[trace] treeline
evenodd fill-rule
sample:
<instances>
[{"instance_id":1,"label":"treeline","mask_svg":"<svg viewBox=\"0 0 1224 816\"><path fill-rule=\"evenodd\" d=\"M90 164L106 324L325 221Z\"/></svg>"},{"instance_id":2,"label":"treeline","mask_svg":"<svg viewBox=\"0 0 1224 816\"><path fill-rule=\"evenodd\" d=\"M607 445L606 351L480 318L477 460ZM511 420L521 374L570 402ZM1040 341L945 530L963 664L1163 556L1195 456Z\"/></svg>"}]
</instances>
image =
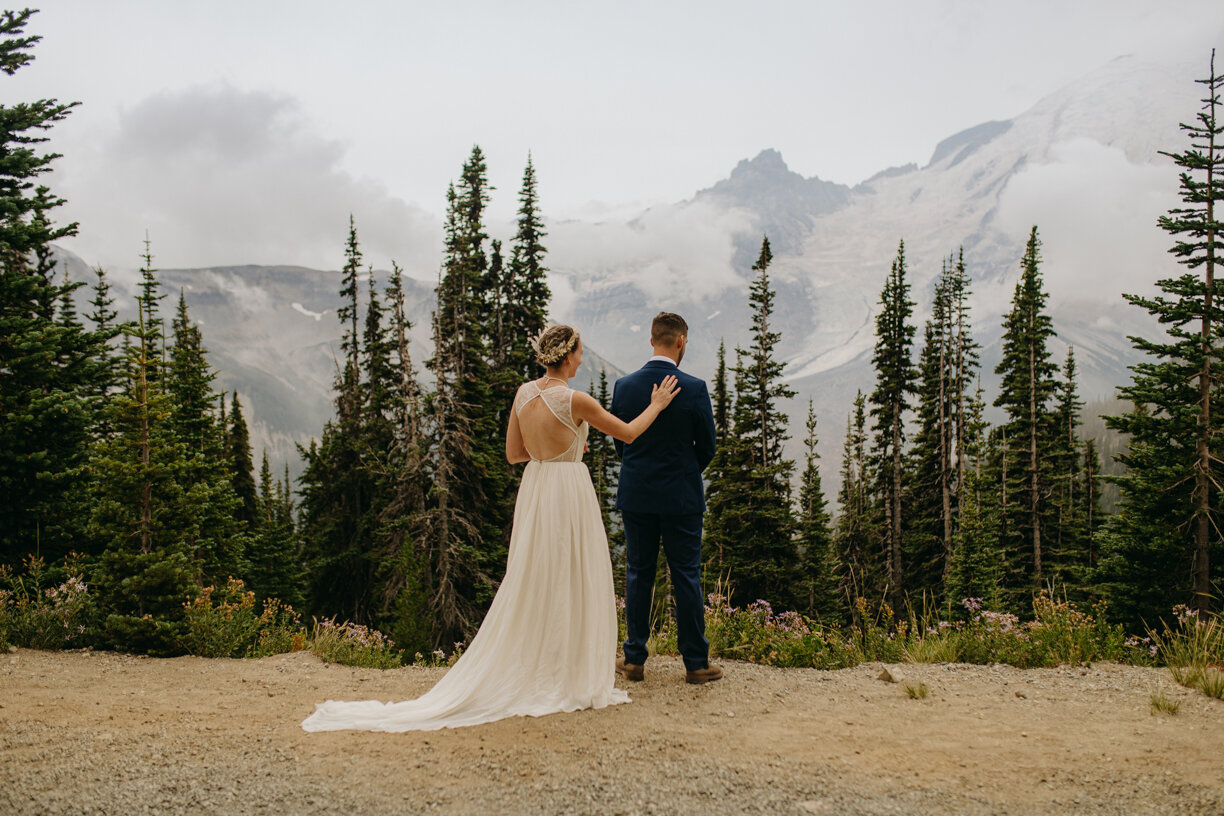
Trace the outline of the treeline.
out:
<instances>
[{"instance_id":1,"label":"treeline","mask_svg":"<svg viewBox=\"0 0 1224 816\"><path fill-rule=\"evenodd\" d=\"M841 513L832 520L819 476L816 419L809 403L798 491L791 489L797 464L782 455L788 427L778 403L795 395L783 380L784 363L775 357L779 334L770 328L774 294L767 275L771 257L768 238L763 241L749 298L754 312L749 347L735 349L735 363L729 370L721 347L713 392L720 447L709 473L709 517L706 534L707 570L719 586L730 586L732 604L743 605L759 599L832 622L849 621L865 607L887 602L895 609L946 606L974 596L995 610L1028 611L1034 593L1052 585L1078 601L1094 595L1093 575L1100 562L1099 462L1091 440L1081 439L1074 352L1070 349L1061 367L1052 360L1049 343L1055 332L1046 310L1036 227L1029 237L1010 311L1005 317L1000 392L993 402L1007 417L995 428L984 421L985 397L979 384L978 344L970 337L970 279L962 250L944 260L915 360L916 327L904 243L900 245L882 287L872 359L877 381L870 395L859 393L848 416L837 497Z\"/></svg>"}]
</instances>

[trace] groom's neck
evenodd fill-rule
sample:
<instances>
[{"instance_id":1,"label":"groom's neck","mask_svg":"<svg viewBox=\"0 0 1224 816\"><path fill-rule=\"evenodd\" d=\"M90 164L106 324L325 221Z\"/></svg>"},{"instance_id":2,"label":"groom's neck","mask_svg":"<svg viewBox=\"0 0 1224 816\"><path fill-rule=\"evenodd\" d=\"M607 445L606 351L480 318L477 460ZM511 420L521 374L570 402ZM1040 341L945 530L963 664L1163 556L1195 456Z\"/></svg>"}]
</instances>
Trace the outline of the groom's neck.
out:
<instances>
[{"instance_id":1,"label":"groom's neck","mask_svg":"<svg viewBox=\"0 0 1224 816\"><path fill-rule=\"evenodd\" d=\"M678 348L666 348L655 346L653 347L653 356L658 357L666 357L678 366L680 361L680 353Z\"/></svg>"}]
</instances>

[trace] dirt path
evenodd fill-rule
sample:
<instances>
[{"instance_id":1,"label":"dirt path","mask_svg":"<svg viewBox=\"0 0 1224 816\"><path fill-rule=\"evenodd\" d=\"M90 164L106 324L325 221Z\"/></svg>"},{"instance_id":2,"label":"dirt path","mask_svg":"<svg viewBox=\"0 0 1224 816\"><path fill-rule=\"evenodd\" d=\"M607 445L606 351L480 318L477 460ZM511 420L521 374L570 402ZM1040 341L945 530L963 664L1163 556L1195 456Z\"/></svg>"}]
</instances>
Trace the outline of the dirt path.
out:
<instances>
[{"instance_id":1,"label":"dirt path","mask_svg":"<svg viewBox=\"0 0 1224 816\"><path fill-rule=\"evenodd\" d=\"M1177 686L1166 671L1112 665L1023 671L1003 666L901 666L907 679L928 685L927 699L908 699L901 686L879 681L879 663L840 671L784 670L729 662L725 681L702 687L686 686L677 659L651 658L645 683L628 685L635 702L613 708L429 733L304 733L298 724L322 699L401 699L420 695L443 670L410 668L384 672L325 664L306 652L257 660L147 659L107 653L19 651L0 656L0 814L264 813L380 814L434 812L470 814L672 813L869 814L1224 814L1224 703ZM1158 689L1181 706L1177 716L1150 714L1150 694Z\"/></svg>"}]
</instances>

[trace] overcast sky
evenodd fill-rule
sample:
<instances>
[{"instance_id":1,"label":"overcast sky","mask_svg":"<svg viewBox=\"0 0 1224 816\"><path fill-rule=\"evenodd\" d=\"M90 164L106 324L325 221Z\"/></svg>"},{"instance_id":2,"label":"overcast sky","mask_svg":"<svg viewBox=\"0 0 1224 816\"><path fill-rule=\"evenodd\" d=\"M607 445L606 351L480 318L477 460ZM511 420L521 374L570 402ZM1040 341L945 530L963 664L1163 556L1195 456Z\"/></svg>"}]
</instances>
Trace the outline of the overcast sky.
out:
<instances>
[{"instance_id":1,"label":"overcast sky","mask_svg":"<svg viewBox=\"0 0 1224 816\"><path fill-rule=\"evenodd\" d=\"M1207 54L1212 43L1224 42L1224 1L1089 0L833 2L579 2L315 2L311 0L148 0L48 0L28 30L43 36L32 66L0 81L0 103L47 97L83 102L54 132L52 147L64 154L50 183L70 201L60 216L81 222L81 235L65 245L92 263L134 267L146 229L161 267L290 262L327 269L339 267L349 212L355 215L372 263L436 269L445 190L475 143L486 152L493 192L492 219L511 219L525 158L534 155L545 217L592 219L630 215L652 204L682 200L726 176L738 161L773 146L796 172L852 185L891 165L926 162L938 140L983 121L1012 118L1064 84L1123 54Z\"/></svg>"}]
</instances>

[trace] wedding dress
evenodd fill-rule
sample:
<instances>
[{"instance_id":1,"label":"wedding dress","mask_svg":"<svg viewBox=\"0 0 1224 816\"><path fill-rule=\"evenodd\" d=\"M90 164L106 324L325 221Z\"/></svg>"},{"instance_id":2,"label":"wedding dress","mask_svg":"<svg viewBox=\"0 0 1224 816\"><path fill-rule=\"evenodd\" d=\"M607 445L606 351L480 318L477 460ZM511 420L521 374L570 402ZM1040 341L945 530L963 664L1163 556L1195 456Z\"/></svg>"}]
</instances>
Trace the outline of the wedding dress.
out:
<instances>
[{"instance_id":1,"label":"wedding dress","mask_svg":"<svg viewBox=\"0 0 1224 816\"><path fill-rule=\"evenodd\" d=\"M629 702L628 694L614 685L618 632L610 558L601 513L588 470L581 460L588 431L587 423L574 423L571 407L573 391L564 385L543 389L532 380L519 388L513 407L518 415L534 399L542 399L554 418L573 433L574 439L566 451L548 460L531 459L526 466L517 496L506 573L484 620L467 650L432 689L419 698L398 703L324 701L301 725L307 732L350 729L394 732L471 726L518 715L536 716Z\"/></svg>"}]
</instances>

